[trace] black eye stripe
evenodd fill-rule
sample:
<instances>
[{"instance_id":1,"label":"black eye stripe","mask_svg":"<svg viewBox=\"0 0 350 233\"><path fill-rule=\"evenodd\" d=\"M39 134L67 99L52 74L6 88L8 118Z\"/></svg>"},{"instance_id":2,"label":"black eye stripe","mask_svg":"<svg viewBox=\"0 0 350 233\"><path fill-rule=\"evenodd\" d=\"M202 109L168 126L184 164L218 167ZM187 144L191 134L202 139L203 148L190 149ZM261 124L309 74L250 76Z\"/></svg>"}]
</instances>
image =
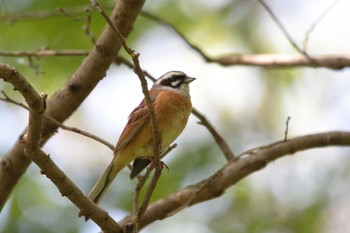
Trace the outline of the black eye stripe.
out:
<instances>
[{"instance_id":1,"label":"black eye stripe","mask_svg":"<svg viewBox=\"0 0 350 233\"><path fill-rule=\"evenodd\" d=\"M184 81L186 77L187 76L181 75L174 75L166 79L161 80L160 85L167 86L175 88L178 88Z\"/></svg>"}]
</instances>

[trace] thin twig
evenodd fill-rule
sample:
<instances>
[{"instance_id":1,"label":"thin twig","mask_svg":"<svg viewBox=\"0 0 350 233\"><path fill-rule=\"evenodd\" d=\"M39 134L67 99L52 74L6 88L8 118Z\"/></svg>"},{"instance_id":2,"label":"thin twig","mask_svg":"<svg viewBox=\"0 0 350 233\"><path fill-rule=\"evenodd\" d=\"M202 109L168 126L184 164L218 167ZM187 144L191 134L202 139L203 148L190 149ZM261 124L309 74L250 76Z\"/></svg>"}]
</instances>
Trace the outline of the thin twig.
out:
<instances>
[{"instance_id":1,"label":"thin twig","mask_svg":"<svg viewBox=\"0 0 350 233\"><path fill-rule=\"evenodd\" d=\"M31 56L26 57L28 58L29 67L31 67L35 72L35 73L39 75L39 74L43 74L42 70L41 69L39 64L34 62L34 58Z\"/></svg>"},{"instance_id":2,"label":"thin twig","mask_svg":"<svg viewBox=\"0 0 350 233\"><path fill-rule=\"evenodd\" d=\"M70 18L74 16L72 15L81 15L85 13L86 13L86 9L87 9L91 6L89 5L84 5L80 6L72 7L59 8L47 10L37 11L27 12L15 14L6 14L0 15L0 21L14 22L21 21L36 20L46 18L59 17L63 16L67 16ZM113 7L112 5L105 5L104 7L109 9Z\"/></svg>"},{"instance_id":3,"label":"thin twig","mask_svg":"<svg viewBox=\"0 0 350 233\"><path fill-rule=\"evenodd\" d=\"M203 114L200 113L197 109L193 108L192 110L192 114L193 114L200 120L199 124L204 125L202 126L206 127L213 137L223 153L227 161L230 161L235 158L235 156L228 144L224 139L215 129L211 124L206 118Z\"/></svg>"},{"instance_id":4,"label":"thin twig","mask_svg":"<svg viewBox=\"0 0 350 233\"><path fill-rule=\"evenodd\" d=\"M89 37L93 45L97 44L96 43L96 40L94 36L91 31L91 24L92 12L91 7L90 7L86 9L87 14L86 21L85 31L87 36Z\"/></svg>"},{"instance_id":5,"label":"thin twig","mask_svg":"<svg viewBox=\"0 0 350 233\"><path fill-rule=\"evenodd\" d=\"M157 22L167 27L168 27L174 31L187 45L202 56L206 62L212 62L212 58L207 55L196 45L192 43L186 38L184 34L183 34L176 28L171 24L165 20L149 12L143 11L141 12L141 16L143 16L147 18Z\"/></svg>"},{"instance_id":6,"label":"thin twig","mask_svg":"<svg viewBox=\"0 0 350 233\"><path fill-rule=\"evenodd\" d=\"M133 200L133 215L136 216L137 214L137 210L139 207L139 202L138 204L140 192L145 183L148 178L150 174L154 169L154 166L148 166L148 167L144 175L142 176L139 175L137 178L138 178L138 182L135 188L135 190ZM163 158L175 148L177 147L177 146L176 142L168 147L162 152L160 157Z\"/></svg>"},{"instance_id":7,"label":"thin twig","mask_svg":"<svg viewBox=\"0 0 350 233\"><path fill-rule=\"evenodd\" d=\"M311 61L312 60L306 52L306 51L299 47L297 44L286 29L275 14L274 13L270 7L266 4L264 0L258 0L258 1L264 8L266 10L273 20L277 25L285 36L291 45L298 51L306 57Z\"/></svg>"},{"instance_id":8,"label":"thin twig","mask_svg":"<svg viewBox=\"0 0 350 233\"><path fill-rule=\"evenodd\" d=\"M303 43L303 50L306 51L307 51L307 45L311 34L314 30L327 15L337 4L340 0L335 0L335 1L331 3L329 7L326 8L323 12L312 24L305 34L304 40Z\"/></svg>"},{"instance_id":9,"label":"thin twig","mask_svg":"<svg viewBox=\"0 0 350 233\"><path fill-rule=\"evenodd\" d=\"M28 56L33 57L43 57L62 56L87 56L89 52L90 51L84 50L53 50L43 49L39 49L35 51L0 51L0 56L17 57L24 57Z\"/></svg>"},{"instance_id":10,"label":"thin twig","mask_svg":"<svg viewBox=\"0 0 350 233\"><path fill-rule=\"evenodd\" d=\"M139 200L140 192L142 189L142 188L146 182L147 178L148 178L150 173L153 169L153 167L152 166L148 166L146 170L146 172L144 176L140 176L140 178L138 178L138 182L135 187L134 191L133 200L133 206L132 215L135 217L139 207Z\"/></svg>"},{"instance_id":11,"label":"thin twig","mask_svg":"<svg viewBox=\"0 0 350 233\"><path fill-rule=\"evenodd\" d=\"M134 67L133 63L128 60L124 57L122 56L118 56L117 58L116 56L115 63L119 65L122 64L126 65L128 68L133 69L134 69ZM155 82L156 80L156 78L150 74L150 73L145 70L142 70L142 72L145 76L146 77L147 77L153 81L151 82Z\"/></svg>"},{"instance_id":12,"label":"thin twig","mask_svg":"<svg viewBox=\"0 0 350 233\"><path fill-rule=\"evenodd\" d=\"M66 12L66 10L62 8L58 7L57 10L63 14L65 16L73 21L82 21L85 19L81 18L77 18L73 16L68 12Z\"/></svg>"},{"instance_id":13,"label":"thin twig","mask_svg":"<svg viewBox=\"0 0 350 233\"><path fill-rule=\"evenodd\" d=\"M288 116L285 124L286 126L284 136L284 141L287 141L288 135L289 126L289 122L291 118L292 117Z\"/></svg>"},{"instance_id":14,"label":"thin twig","mask_svg":"<svg viewBox=\"0 0 350 233\"><path fill-rule=\"evenodd\" d=\"M111 149L112 151L114 150L114 146L105 140L93 134L86 131L80 129L76 127L70 127L63 124L56 120L51 117L45 115L44 118L44 119L49 120L49 121L62 129L76 133L92 139L99 142L104 145ZM18 102L9 97L4 91L2 91L0 92L4 95L4 99L3 97L0 97L1 102L2 101L11 103L21 107L29 111L28 106L27 106L20 102Z\"/></svg>"},{"instance_id":15,"label":"thin twig","mask_svg":"<svg viewBox=\"0 0 350 233\"><path fill-rule=\"evenodd\" d=\"M5 98L1 97L0 96L0 100L6 102L19 106L22 108L26 109L27 110L28 110L28 106L27 106L24 104L20 102L18 102L11 98L2 90L1 92L4 97Z\"/></svg>"},{"instance_id":16,"label":"thin twig","mask_svg":"<svg viewBox=\"0 0 350 233\"><path fill-rule=\"evenodd\" d=\"M148 166L144 175L142 176L138 175L138 182L134 190L135 190L133 200L133 209L132 214L134 217L134 219L139 218L135 216L138 216L140 212L139 200L140 192L145 184L151 173L154 169L154 166ZM135 223L136 220L134 220Z\"/></svg>"},{"instance_id":17,"label":"thin twig","mask_svg":"<svg viewBox=\"0 0 350 233\"><path fill-rule=\"evenodd\" d=\"M151 181L149 185L143 201L137 212L135 217L134 218L133 223L135 227L136 231L138 231L139 226L139 222L142 217L144 214L148 206L152 195L159 179L163 168L162 166L159 168L155 168L153 176Z\"/></svg>"},{"instance_id":18,"label":"thin twig","mask_svg":"<svg viewBox=\"0 0 350 233\"><path fill-rule=\"evenodd\" d=\"M126 43L125 37L123 35L113 22L110 19L104 11L101 6L97 0L91 0L91 4L97 9L100 14L105 20L111 28L117 37L118 42L122 45L123 49L132 57L135 53L134 54L134 50L130 49Z\"/></svg>"},{"instance_id":19,"label":"thin twig","mask_svg":"<svg viewBox=\"0 0 350 233\"><path fill-rule=\"evenodd\" d=\"M74 132L78 134L82 135L89 138L101 143L102 144L106 146L113 151L114 151L114 146L110 143L103 139L93 134L86 131L80 129L76 127L70 127L65 125L50 117L45 116L45 119L47 119L62 129L69 131Z\"/></svg>"}]
</instances>

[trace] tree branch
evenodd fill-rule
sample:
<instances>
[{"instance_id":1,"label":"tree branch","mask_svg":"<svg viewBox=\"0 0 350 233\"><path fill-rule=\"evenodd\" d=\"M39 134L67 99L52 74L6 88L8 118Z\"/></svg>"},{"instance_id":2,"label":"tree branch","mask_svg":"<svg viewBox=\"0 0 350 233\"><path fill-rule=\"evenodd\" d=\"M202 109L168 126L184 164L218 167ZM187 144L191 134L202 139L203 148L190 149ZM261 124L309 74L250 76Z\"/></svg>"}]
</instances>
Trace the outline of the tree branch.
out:
<instances>
[{"instance_id":1,"label":"tree branch","mask_svg":"<svg viewBox=\"0 0 350 233\"><path fill-rule=\"evenodd\" d=\"M141 16L143 16L147 18L163 25L172 29L188 46L195 51L207 62L211 62L212 60L212 58L211 58L196 45L192 43L188 40L184 34L183 34L176 28L171 24L165 20L149 12L142 11L141 14Z\"/></svg>"},{"instance_id":2,"label":"tree branch","mask_svg":"<svg viewBox=\"0 0 350 233\"><path fill-rule=\"evenodd\" d=\"M271 17L276 24L280 29L287 39L292 46L293 47L300 53L304 55L308 60L312 60L311 59L305 50L301 49L294 40L283 25L278 18L271 9L265 2L264 0L258 0L258 1L264 8Z\"/></svg>"},{"instance_id":3,"label":"tree branch","mask_svg":"<svg viewBox=\"0 0 350 233\"><path fill-rule=\"evenodd\" d=\"M350 132L343 132L335 131L298 137L286 141L282 141L258 148L248 153L251 155L237 160L232 160L210 177L195 184L187 187L162 199L155 202L148 207L139 225L140 229L157 220L163 219L186 207L216 198L222 195L227 189L254 172L262 169L268 164L284 156L305 150L329 146L350 146ZM119 224L124 224L131 221L131 215L122 220Z\"/></svg>"},{"instance_id":4,"label":"tree branch","mask_svg":"<svg viewBox=\"0 0 350 233\"><path fill-rule=\"evenodd\" d=\"M207 55L197 47L196 51L200 51L201 56L210 63L217 63L223 66L235 66L239 65L272 68L297 67L306 67L338 69L342 69L350 66L350 55L344 54L317 55L312 57L313 62L312 62L304 56L299 54L243 54L233 53L214 57L210 57ZM34 51L0 51L0 56L17 57L41 57L64 56L87 56L90 51L82 50L56 50L41 49ZM127 65L132 68L134 68L132 64L124 58L118 57L115 61L117 64L122 63ZM146 71L143 71L145 75L149 76Z\"/></svg>"},{"instance_id":5,"label":"tree branch","mask_svg":"<svg viewBox=\"0 0 350 233\"><path fill-rule=\"evenodd\" d=\"M303 51L307 51L307 46L311 33L313 32L317 25L321 24L320 23L326 16L340 1L341 0L336 0L332 2L323 12L312 24L305 34L304 40L303 43Z\"/></svg>"},{"instance_id":6,"label":"tree branch","mask_svg":"<svg viewBox=\"0 0 350 233\"><path fill-rule=\"evenodd\" d=\"M62 8L58 8L54 9L37 11L27 12L15 14L8 14L0 15L0 21L4 21L12 23L19 21L38 20L46 18L58 17L63 16L71 18L74 16L86 14L87 10L89 9L90 5L83 5L79 6ZM111 8L113 7L110 5L104 7Z\"/></svg>"},{"instance_id":7,"label":"tree branch","mask_svg":"<svg viewBox=\"0 0 350 233\"><path fill-rule=\"evenodd\" d=\"M114 150L114 146L110 143L103 139L99 137L98 136L84 130L80 129L76 127L71 127L63 124L50 117L46 116L44 116L44 119L48 120L55 124L60 128L64 130L73 132L84 136L94 140L106 146L113 151ZM21 107L27 110L29 110L29 108L24 104L20 102L18 102L11 98L3 91L0 92L4 95L4 97L0 97L0 100L6 102L8 102Z\"/></svg>"},{"instance_id":8,"label":"tree branch","mask_svg":"<svg viewBox=\"0 0 350 233\"><path fill-rule=\"evenodd\" d=\"M21 93L29 107L29 121L27 133L21 137L20 142L24 145L25 155L37 164L41 169L42 174L45 174L57 187L63 196L67 196L74 204L84 212L89 213L89 217L93 219L101 228L105 232L121 232L121 228L104 210L100 209L80 191L78 187L69 179L40 148L40 141L43 127L45 108L46 110L46 95L44 94L39 95L35 90L17 70L7 65L0 64L0 76L3 80L12 84L15 90L17 90Z\"/></svg>"},{"instance_id":9,"label":"tree branch","mask_svg":"<svg viewBox=\"0 0 350 233\"><path fill-rule=\"evenodd\" d=\"M193 108L192 110L192 114L196 116L200 121L199 124L203 125L204 127L208 129L208 130L211 134L215 140L219 147L223 153L225 157L228 162L232 159L235 159L235 156L231 149L227 143L224 139L216 130L206 118L203 114L200 113L197 109Z\"/></svg>"},{"instance_id":10,"label":"tree branch","mask_svg":"<svg viewBox=\"0 0 350 233\"><path fill-rule=\"evenodd\" d=\"M39 49L35 51L0 51L0 56L15 57L43 57L62 56L87 56L90 52L86 50L48 50L50 49L42 48L44 49Z\"/></svg>"},{"instance_id":11,"label":"tree branch","mask_svg":"<svg viewBox=\"0 0 350 233\"><path fill-rule=\"evenodd\" d=\"M242 65L255 66L269 68L297 67L309 67L320 68L322 67L334 69L342 69L350 66L350 55L342 54L337 55L335 54L331 55L327 55L313 56L311 61L303 55L295 54L241 54L233 53L214 58L210 61L225 66Z\"/></svg>"}]
</instances>

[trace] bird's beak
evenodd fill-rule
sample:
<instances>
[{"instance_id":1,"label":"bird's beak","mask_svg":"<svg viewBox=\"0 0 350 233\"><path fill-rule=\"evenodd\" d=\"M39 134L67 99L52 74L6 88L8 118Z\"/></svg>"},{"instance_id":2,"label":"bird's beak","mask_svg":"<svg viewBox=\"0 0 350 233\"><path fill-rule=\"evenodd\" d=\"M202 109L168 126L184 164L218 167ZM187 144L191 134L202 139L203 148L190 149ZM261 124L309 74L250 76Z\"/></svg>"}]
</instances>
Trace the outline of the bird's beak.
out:
<instances>
[{"instance_id":1,"label":"bird's beak","mask_svg":"<svg viewBox=\"0 0 350 233\"><path fill-rule=\"evenodd\" d=\"M191 77L187 76L185 80L185 83L189 84L190 83L196 79L196 78Z\"/></svg>"}]
</instances>

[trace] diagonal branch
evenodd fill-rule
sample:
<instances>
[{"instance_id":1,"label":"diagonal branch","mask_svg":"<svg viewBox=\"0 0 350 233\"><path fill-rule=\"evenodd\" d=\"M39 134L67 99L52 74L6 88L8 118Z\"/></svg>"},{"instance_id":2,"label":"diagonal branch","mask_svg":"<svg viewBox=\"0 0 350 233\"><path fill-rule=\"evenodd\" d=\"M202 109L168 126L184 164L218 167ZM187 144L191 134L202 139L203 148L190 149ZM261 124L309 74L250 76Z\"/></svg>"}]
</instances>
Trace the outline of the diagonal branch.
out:
<instances>
[{"instance_id":1,"label":"diagonal branch","mask_svg":"<svg viewBox=\"0 0 350 233\"><path fill-rule=\"evenodd\" d=\"M212 62L212 58L210 57L204 52L196 45L192 43L186 38L184 34L183 34L176 28L171 24L165 20L149 12L143 11L141 12L141 16L143 16L149 19L159 23L165 26L170 28L192 49L198 53L199 53L202 58L207 62Z\"/></svg>"},{"instance_id":2,"label":"diagonal branch","mask_svg":"<svg viewBox=\"0 0 350 233\"><path fill-rule=\"evenodd\" d=\"M196 116L200 121L199 124L204 125L202 126L206 127L213 137L221 150L223 153L225 157L228 162L235 158L235 156L231 149L227 143L224 139L215 129L212 125L206 118L203 114L200 113L197 109L193 108L192 110L192 114Z\"/></svg>"},{"instance_id":3,"label":"diagonal branch","mask_svg":"<svg viewBox=\"0 0 350 233\"><path fill-rule=\"evenodd\" d=\"M341 0L336 0L330 4L316 20L316 21L312 23L312 24L305 34L304 40L303 43L303 50L306 51L307 51L307 46L309 39L309 38L311 34L314 30L327 15L340 1Z\"/></svg>"},{"instance_id":4,"label":"diagonal branch","mask_svg":"<svg viewBox=\"0 0 350 233\"><path fill-rule=\"evenodd\" d=\"M265 2L264 0L258 0L258 1L264 8L266 10L273 20L277 25L285 36L291 45L300 53L310 60L312 60L311 59L307 53L306 52L306 51L299 47L292 37L288 32L279 19L274 13L271 9Z\"/></svg>"},{"instance_id":5,"label":"diagonal branch","mask_svg":"<svg viewBox=\"0 0 350 233\"><path fill-rule=\"evenodd\" d=\"M196 184L187 187L162 199L155 202L149 206L140 222L140 229L157 220L163 219L174 213L178 210L206 201L219 197L229 188L241 180L254 172L262 169L271 162L284 156L309 149L331 146L350 146L350 132L334 131L330 132L308 135L294 138L287 141L282 141L258 148L251 152L249 156L232 161L227 164L210 177L201 181ZM131 216L124 219L119 223L123 225L131 221Z\"/></svg>"},{"instance_id":6,"label":"diagonal branch","mask_svg":"<svg viewBox=\"0 0 350 233\"><path fill-rule=\"evenodd\" d=\"M45 108L46 110L46 95L44 94L39 95L26 79L15 69L7 65L0 64L0 76L4 81L12 84L15 90L18 90L22 95L28 105L29 115L29 120L28 129L25 135L22 136L20 140L24 147L25 155L37 164L41 169L42 174L45 174L57 187L63 196L67 196L76 206L87 213L91 213L90 216L101 228L105 232L121 232L121 227L103 210L99 208L80 191L78 187L59 169L49 157L49 156L40 149L40 141L43 127Z\"/></svg>"}]
</instances>

